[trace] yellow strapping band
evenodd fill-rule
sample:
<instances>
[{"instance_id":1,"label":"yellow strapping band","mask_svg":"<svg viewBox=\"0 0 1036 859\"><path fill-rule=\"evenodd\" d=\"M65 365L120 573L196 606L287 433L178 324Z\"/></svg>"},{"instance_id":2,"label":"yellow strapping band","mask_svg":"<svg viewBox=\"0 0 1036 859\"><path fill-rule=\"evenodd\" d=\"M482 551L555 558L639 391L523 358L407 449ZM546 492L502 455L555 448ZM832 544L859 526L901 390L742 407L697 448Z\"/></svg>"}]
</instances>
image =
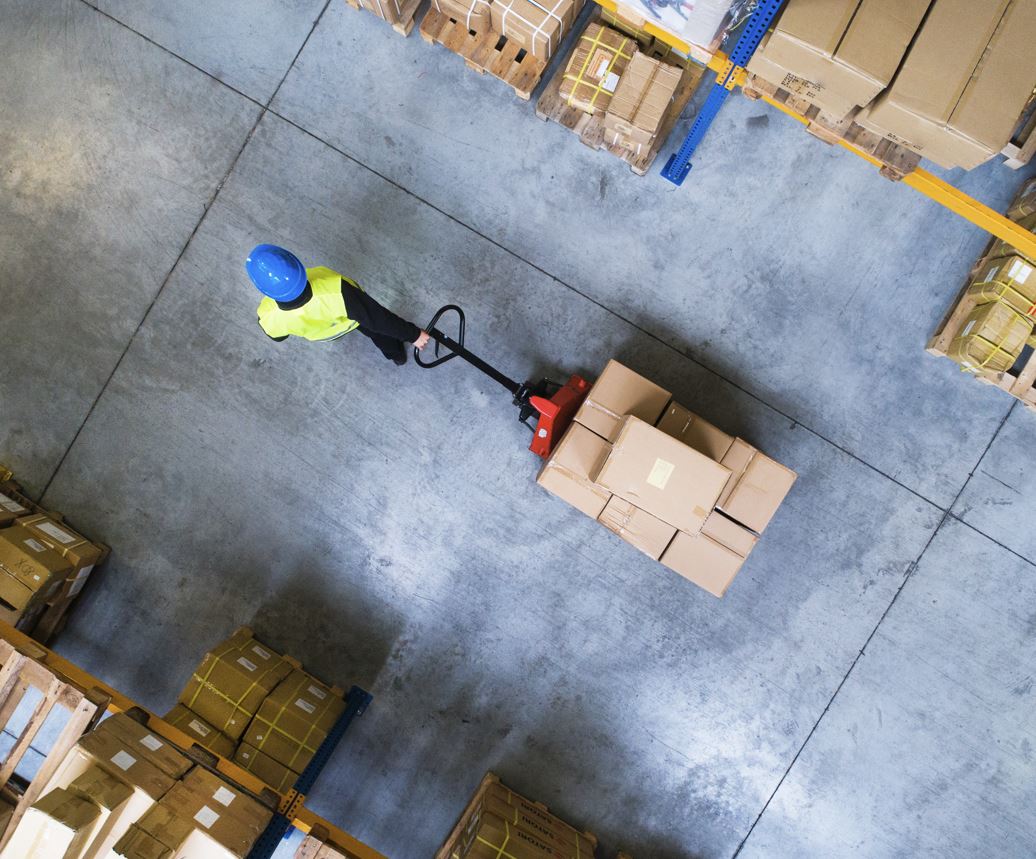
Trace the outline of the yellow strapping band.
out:
<instances>
[{"instance_id":1,"label":"yellow strapping band","mask_svg":"<svg viewBox=\"0 0 1036 859\"><path fill-rule=\"evenodd\" d=\"M327 712L332 702L337 699L329 691L322 708L314 714L305 736L302 740L289 733L278 726L280 719L284 714L292 700L300 691L303 687L311 682L312 678L305 674L286 702L281 704L272 722L257 713L253 718L258 721L268 726L270 730L265 733L259 744L260 751L263 748L270 732L274 730L286 737L298 747L292 757L291 763L287 765L291 768L302 752L316 753L317 749L308 744L316 728L316 723L323 714Z\"/></svg>"},{"instance_id":2,"label":"yellow strapping band","mask_svg":"<svg viewBox=\"0 0 1036 859\"><path fill-rule=\"evenodd\" d=\"M496 859L518 859L512 854L505 851L510 838L510 826L505 819L505 837L503 843L498 846L493 844L488 840L484 838L479 834L476 835L476 840L497 851Z\"/></svg>"},{"instance_id":3,"label":"yellow strapping band","mask_svg":"<svg viewBox=\"0 0 1036 859\"><path fill-rule=\"evenodd\" d=\"M611 72L615 64L620 57L631 61L633 54L624 54L624 50L631 39L624 37L618 48L606 43L602 39L606 31L603 27L593 38L584 34L580 36L581 41L587 41L591 44L578 74L574 77L566 72L563 76L566 80L574 81L575 85L567 100L570 106L574 106L573 99L577 88L581 85L589 87L594 90L589 102L592 107L601 93L606 91L603 86L603 82L595 84L583 77L593 56L595 47L600 46L608 49L613 52L612 58L605 71L605 81L607 74Z\"/></svg>"},{"instance_id":4,"label":"yellow strapping band","mask_svg":"<svg viewBox=\"0 0 1036 859\"><path fill-rule=\"evenodd\" d=\"M192 710L202 688L206 688L232 706L234 711L240 710L245 713L251 718L254 714L249 712L240 706L242 701L258 686L259 682L269 674L282 660L278 657L264 672L254 679L238 699L234 700L208 682L212 672L220 660L235 652L242 652L243 644L232 645L232 638L223 651L209 651L213 659L204 677L192 673L192 678L199 682L199 686L187 707ZM224 722L223 727L216 729L223 733L234 716L233 711ZM248 643L256 640L250 637Z\"/></svg>"}]
</instances>

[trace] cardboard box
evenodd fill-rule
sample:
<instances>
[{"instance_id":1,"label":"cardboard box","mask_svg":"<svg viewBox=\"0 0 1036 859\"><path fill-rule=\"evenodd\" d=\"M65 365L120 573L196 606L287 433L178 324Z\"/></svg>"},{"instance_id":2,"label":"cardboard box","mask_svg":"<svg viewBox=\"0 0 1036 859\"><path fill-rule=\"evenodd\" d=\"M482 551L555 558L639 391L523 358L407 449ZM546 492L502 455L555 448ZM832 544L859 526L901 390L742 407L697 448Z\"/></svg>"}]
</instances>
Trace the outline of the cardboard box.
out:
<instances>
[{"instance_id":1,"label":"cardboard box","mask_svg":"<svg viewBox=\"0 0 1036 859\"><path fill-rule=\"evenodd\" d=\"M582 425L573 422L544 465L537 479L539 485L587 515L596 519L611 497L611 493L596 484L590 476L598 471L610 452L609 443Z\"/></svg>"},{"instance_id":2,"label":"cardboard box","mask_svg":"<svg viewBox=\"0 0 1036 859\"><path fill-rule=\"evenodd\" d=\"M85 798L98 808L98 816L94 836L108 830L110 818L117 818L125 812L134 794L135 789L96 766L90 766L80 775L69 783L67 788L68 792Z\"/></svg>"},{"instance_id":3,"label":"cardboard box","mask_svg":"<svg viewBox=\"0 0 1036 859\"><path fill-rule=\"evenodd\" d=\"M191 818L180 814L176 808L164 800L155 805L134 824L134 828L143 832L171 853L181 847L198 824Z\"/></svg>"},{"instance_id":4,"label":"cardboard box","mask_svg":"<svg viewBox=\"0 0 1036 859\"><path fill-rule=\"evenodd\" d=\"M600 13L600 18L604 25L629 36L636 40L641 51L645 51L651 48L656 38L645 29L646 21L643 15L636 14L632 8L619 5L614 12L602 6Z\"/></svg>"},{"instance_id":5,"label":"cardboard box","mask_svg":"<svg viewBox=\"0 0 1036 859\"><path fill-rule=\"evenodd\" d=\"M827 116L835 120L843 118L856 109L856 105L851 100L823 87L818 83L793 74L767 57L761 50L757 50L747 66L750 73L777 87L781 88L815 105ZM767 40L765 37L762 45L764 48Z\"/></svg>"},{"instance_id":6,"label":"cardboard box","mask_svg":"<svg viewBox=\"0 0 1036 859\"><path fill-rule=\"evenodd\" d=\"M127 831L116 843L104 859L171 859L173 851L152 836L133 824Z\"/></svg>"},{"instance_id":7,"label":"cardboard box","mask_svg":"<svg viewBox=\"0 0 1036 859\"><path fill-rule=\"evenodd\" d=\"M513 804L505 796L511 792L499 785L495 785L484 794L481 802L474 811L475 822L469 821L470 831L468 837L469 843L483 813L491 813L524 831L530 833L546 843L573 856L593 857L593 845L582 834L549 813L535 814L523 807L533 805L526 800Z\"/></svg>"},{"instance_id":8,"label":"cardboard box","mask_svg":"<svg viewBox=\"0 0 1036 859\"><path fill-rule=\"evenodd\" d=\"M15 522L18 518L29 515L31 511L14 497L0 490L0 528L5 528Z\"/></svg>"},{"instance_id":9,"label":"cardboard box","mask_svg":"<svg viewBox=\"0 0 1036 859\"><path fill-rule=\"evenodd\" d=\"M487 859L499 859L504 856L510 859L573 859L577 855L573 850L556 846L538 835L513 824L492 813L484 811L472 816L473 828L467 840L466 857L487 857Z\"/></svg>"},{"instance_id":10,"label":"cardboard box","mask_svg":"<svg viewBox=\"0 0 1036 859\"><path fill-rule=\"evenodd\" d=\"M977 306L965 319L958 334L950 344L947 354L965 370L975 373L985 372L998 373L1011 369L1033 331L1033 320L1020 314L1004 302L997 301Z\"/></svg>"},{"instance_id":11,"label":"cardboard box","mask_svg":"<svg viewBox=\"0 0 1036 859\"><path fill-rule=\"evenodd\" d=\"M863 127L889 137L944 167L974 168L998 152L1009 140L1036 81L1036 3L1005 0L940 0L934 3L890 88L856 119Z\"/></svg>"},{"instance_id":12,"label":"cardboard box","mask_svg":"<svg viewBox=\"0 0 1036 859\"><path fill-rule=\"evenodd\" d=\"M55 520L44 514L35 514L18 521L27 530L38 540L54 549L71 563L73 570L69 578L68 596L74 596L80 592L95 566L104 557L104 550L70 528L67 524Z\"/></svg>"},{"instance_id":13,"label":"cardboard box","mask_svg":"<svg viewBox=\"0 0 1036 859\"><path fill-rule=\"evenodd\" d=\"M198 744L224 758L232 759L235 748L235 744L233 740L218 731L182 704L178 704L168 713L163 716L163 720L178 728L188 735Z\"/></svg>"},{"instance_id":14,"label":"cardboard box","mask_svg":"<svg viewBox=\"0 0 1036 859\"><path fill-rule=\"evenodd\" d=\"M637 50L635 41L624 34L598 24L590 24L580 37L566 67L559 89L559 95L569 106L578 108L589 114L601 113L607 110L627 66Z\"/></svg>"},{"instance_id":15,"label":"cardboard box","mask_svg":"<svg viewBox=\"0 0 1036 859\"><path fill-rule=\"evenodd\" d=\"M815 85L808 98L826 113L841 117L857 106L866 106L885 89L895 74L932 0L796 0L787 4L772 32L756 54L763 62L750 61L748 69L772 83L765 61Z\"/></svg>"},{"instance_id":16,"label":"cardboard box","mask_svg":"<svg viewBox=\"0 0 1036 859\"><path fill-rule=\"evenodd\" d=\"M692 534L678 532L661 558L662 564L717 597L722 597L744 563L744 557L704 533Z\"/></svg>"},{"instance_id":17,"label":"cardboard box","mask_svg":"<svg viewBox=\"0 0 1036 859\"><path fill-rule=\"evenodd\" d=\"M1027 181L1016 196L1007 212L1007 217L1015 221L1019 222L1028 217L1036 216L1036 175Z\"/></svg>"},{"instance_id":18,"label":"cardboard box","mask_svg":"<svg viewBox=\"0 0 1036 859\"><path fill-rule=\"evenodd\" d=\"M722 41L724 27L728 23L731 0L695 0L679 4L657 4L647 7L641 3L619 4L622 9L631 7L635 10L633 14L641 14L646 8L650 9L653 24L675 35L680 39L693 45L704 47L711 52L719 48Z\"/></svg>"},{"instance_id":19,"label":"cardboard box","mask_svg":"<svg viewBox=\"0 0 1036 859\"><path fill-rule=\"evenodd\" d=\"M197 714L205 721L233 740L240 738L265 698L292 670L291 666L272 650L259 642L246 631L240 631L205 656L200 666L196 669L178 701Z\"/></svg>"},{"instance_id":20,"label":"cardboard box","mask_svg":"<svg viewBox=\"0 0 1036 859\"><path fill-rule=\"evenodd\" d=\"M433 5L438 11L454 20L462 23L470 31L481 33L492 29L490 0L433 0Z\"/></svg>"},{"instance_id":21,"label":"cardboard box","mask_svg":"<svg viewBox=\"0 0 1036 859\"><path fill-rule=\"evenodd\" d=\"M631 416L626 419L607 459L594 480L614 494L680 530L695 533L700 530L708 514L713 508L730 475L729 469L668 435L650 424Z\"/></svg>"},{"instance_id":22,"label":"cardboard box","mask_svg":"<svg viewBox=\"0 0 1036 859\"><path fill-rule=\"evenodd\" d=\"M608 441L614 441L626 416L632 415L648 423L654 424L664 411L671 397L669 392L614 360L610 360L598 379L593 385L575 417L576 421Z\"/></svg>"},{"instance_id":23,"label":"cardboard box","mask_svg":"<svg viewBox=\"0 0 1036 859\"><path fill-rule=\"evenodd\" d=\"M549 60L574 22L576 15L582 7L582 0L493 0L490 7L492 28L501 34L515 41L534 56L545 61Z\"/></svg>"},{"instance_id":24,"label":"cardboard box","mask_svg":"<svg viewBox=\"0 0 1036 859\"><path fill-rule=\"evenodd\" d=\"M796 473L767 456L738 438L722 462L731 469L731 477L724 489L716 506L732 519L757 533L762 533L793 485L797 477Z\"/></svg>"},{"instance_id":25,"label":"cardboard box","mask_svg":"<svg viewBox=\"0 0 1036 859\"><path fill-rule=\"evenodd\" d=\"M125 714L119 713L106 718L94 729L94 733L104 736L112 736L123 744L126 749L134 755L146 758L162 772L174 779L180 778L191 769L192 763L183 752L157 736L147 728Z\"/></svg>"},{"instance_id":26,"label":"cardboard box","mask_svg":"<svg viewBox=\"0 0 1036 859\"><path fill-rule=\"evenodd\" d=\"M39 540L19 524L15 524L0 530L0 598L7 608L23 610L45 601L55 594L72 570L71 564L59 553Z\"/></svg>"},{"instance_id":27,"label":"cardboard box","mask_svg":"<svg viewBox=\"0 0 1036 859\"><path fill-rule=\"evenodd\" d=\"M174 786L160 804L166 809L161 814L166 815L166 829L178 837L182 829L177 819L191 821L192 829L203 833L206 838L238 859L245 859L273 815L256 801L231 790L224 782L211 796L197 792L185 781ZM233 795L234 810L220 802L221 790ZM176 846L175 850L180 850L192 834L188 832L182 843ZM249 800L248 810L240 803Z\"/></svg>"},{"instance_id":28,"label":"cardboard box","mask_svg":"<svg viewBox=\"0 0 1036 859\"><path fill-rule=\"evenodd\" d=\"M742 559L747 558L759 540L759 536L747 528L731 519L720 511L716 510L709 515L700 533L739 555Z\"/></svg>"},{"instance_id":29,"label":"cardboard box","mask_svg":"<svg viewBox=\"0 0 1036 859\"><path fill-rule=\"evenodd\" d=\"M617 496L613 496L599 516L598 521L603 525L628 543L656 560L659 558L675 534L676 528Z\"/></svg>"},{"instance_id":30,"label":"cardboard box","mask_svg":"<svg viewBox=\"0 0 1036 859\"><path fill-rule=\"evenodd\" d=\"M297 773L303 771L345 710L345 701L325 685L301 670L295 670L266 698L244 735L242 740Z\"/></svg>"},{"instance_id":31,"label":"cardboard box","mask_svg":"<svg viewBox=\"0 0 1036 859\"><path fill-rule=\"evenodd\" d=\"M419 4L413 0L358 0L361 7L391 24L404 24L411 19Z\"/></svg>"},{"instance_id":32,"label":"cardboard box","mask_svg":"<svg viewBox=\"0 0 1036 859\"><path fill-rule=\"evenodd\" d=\"M734 437L724 432L683 406L673 403L666 410L657 423L658 429L707 456L714 461L721 462L733 443Z\"/></svg>"},{"instance_id":33,"label":"cardboard box","mask_svg":"<svg viewBox=\"0 0 1036 859\"><path fill-rule=\"evenodd\" d=\"M616 134L637 144L648 146L653 142L681 80L684 71L637 52L632 58L622 76L607 109L604 121L606 133Z\"/></svg>"},{"instance_id":34,"label":"cardboard box","mask_svg":"<svg viewBox=\"0 0 1036 859\"><path fill-rule=\"evenodd\" d=\"M974 297L979 304L996 301L1002 301L1020 314L1030 317L1036 317L1036 276L1033 263L1018 254L1012 254L988 263L975 279L966 294Z\"/></svg>"},{"instance_id":35,"label":"cardboard box","mask_svg":"<svg viewBox=\"0 0 1036 859\"><path fill-rule=\"evenodd\" d=\"M78 859L95 831L100 810L95 804L83 797L59 788L46 794L26 811L0 856L4 859Z\"/></svg>"},{"instance_id":36,"label":"cardboard box","mask_svg":"<svg viewBox=\"0 0 1036 859\"><path fill-rule=\"evenodd\" d=\"M229 784L218 775L200 766L195 766L183 779L180 784L187 790L199 797L222 813L228 814L247 822L256 823L264 828L272 815L268 809L247 793Z\"/></svg>"},{"instance_id":37,"label":"cardboard box","mask_svg":"<svg viewBox=\"0 0 1036 859\"><path fill-rule=\"evenodd\" d=\"M233 760L279 793L285 793L294 786L300 774L278 762L246 743L241 743L235 753Z\"/></svg>"}]
</instances>

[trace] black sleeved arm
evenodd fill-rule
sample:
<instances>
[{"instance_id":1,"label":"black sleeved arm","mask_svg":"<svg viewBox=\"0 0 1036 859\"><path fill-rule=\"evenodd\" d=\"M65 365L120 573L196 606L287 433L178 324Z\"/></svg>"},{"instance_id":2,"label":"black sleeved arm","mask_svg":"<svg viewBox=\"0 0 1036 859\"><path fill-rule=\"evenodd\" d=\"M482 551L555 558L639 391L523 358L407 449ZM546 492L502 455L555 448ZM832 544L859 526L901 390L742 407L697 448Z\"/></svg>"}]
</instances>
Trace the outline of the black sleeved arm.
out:
<instances>
[{"instance_id":1,"label":"black sleeved arm","mask_svg":"<svg viewBox=\"0 0 1036 859\"><path fill-rule=\"evenodd\" d=\"M405 320L383 306L362 290L343 280L342 285L343 296L349 317L369 332L394 338L403 342L414 342L420 335L421 329L413 323Z\"/></svg>"}]
</instances>

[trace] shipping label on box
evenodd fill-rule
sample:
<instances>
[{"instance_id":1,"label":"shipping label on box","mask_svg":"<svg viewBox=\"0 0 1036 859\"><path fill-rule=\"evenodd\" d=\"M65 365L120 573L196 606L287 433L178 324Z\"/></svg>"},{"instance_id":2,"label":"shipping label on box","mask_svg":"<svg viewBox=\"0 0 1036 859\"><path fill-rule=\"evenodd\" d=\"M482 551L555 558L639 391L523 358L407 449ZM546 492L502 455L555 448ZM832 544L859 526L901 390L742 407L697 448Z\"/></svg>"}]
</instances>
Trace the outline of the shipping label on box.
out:
<instances>
[{"instance_id":1,"label":"shipping label on box","mask_svg":"<svg viewBox=\"0 0 1036 859\"><path fill-rule=\"evenodd\" d=\"M597 475L596 481L606 489L678 529L692 533L698 532L714 506L730 475L730 470L651 425L634 417L627 417L607 459Z\"/></svg>"},{"instance_id":2,"label":"shipping label on box","mask_svg":"<svg viewBox=\"0 0 1036 859\"><path fill-rule=\"evenodd\" d=\"M608 441L614 441L626 416L631 415L653 425L665 409L671 397L670 392L659 386L614 360L610 360L588 394L574 420Z\"/></svg>"}]
</instances>

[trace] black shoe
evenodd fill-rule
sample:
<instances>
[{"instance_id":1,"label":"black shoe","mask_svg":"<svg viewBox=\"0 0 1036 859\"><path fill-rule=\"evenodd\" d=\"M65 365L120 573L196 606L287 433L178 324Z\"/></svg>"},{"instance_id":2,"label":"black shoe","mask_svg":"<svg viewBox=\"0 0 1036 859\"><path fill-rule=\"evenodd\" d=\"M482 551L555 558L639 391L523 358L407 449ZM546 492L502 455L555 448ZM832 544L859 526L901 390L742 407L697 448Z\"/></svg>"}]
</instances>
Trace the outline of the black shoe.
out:
<instances>
[{"instance_id":1,"label":"black shoe","mask_svg":"<svg viewBox=\"0 0 1036 859\"><path fill-rule=\"evenodd\" d=\"M407 363L407 353L405 348L401 353L393 359L394 363L398 366L405 366Z\"/></svg>"}]
</instances>

